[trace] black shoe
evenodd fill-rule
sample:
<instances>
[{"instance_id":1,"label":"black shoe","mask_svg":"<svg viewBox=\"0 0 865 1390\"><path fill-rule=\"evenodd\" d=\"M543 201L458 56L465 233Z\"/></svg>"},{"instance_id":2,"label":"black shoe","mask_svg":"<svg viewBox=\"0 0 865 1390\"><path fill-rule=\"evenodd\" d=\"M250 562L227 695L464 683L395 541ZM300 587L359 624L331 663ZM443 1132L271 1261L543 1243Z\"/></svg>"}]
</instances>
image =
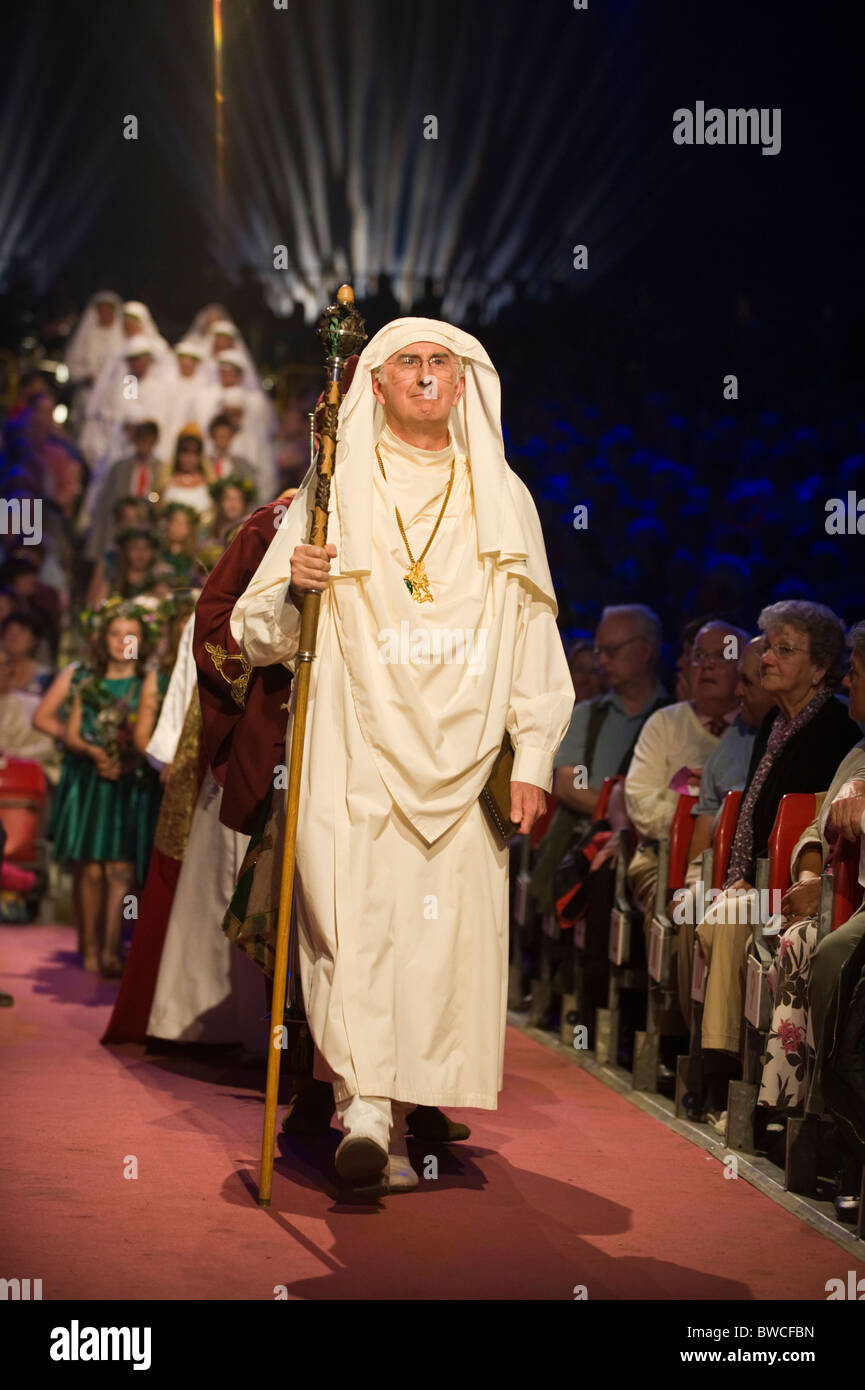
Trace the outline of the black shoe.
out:
<instances>
[{"instance_id":1,"label":"black shoe","mask_svg":"<svg viewBox=\"0 0 865 1390\"><path fill-rule=\"evenodd\" d=\"M314 1092L295 1093L291 1099L281 1127L284 1133L311 1137L325 1135L329 1132L335 1107L331 1088L327 1087L327 1095L321 1098Z\"/></svg>"},{"instance_id":2,"label":"black shoe","mask_svg":"<svg viewBox=\"0 0 865 1390\"><path fill-rule=\"evenodd\" d=\"M657 1070L657 1077L656 1084L658 1093L667 1097L672 1097L675 1095L676 1077L675 1071L660 1061Z\"/></svg>"},{"instance_id":3,"label":"black shoe","mask_svg":"<svg viewBox=\"0 0 865 1390\"><path fill-rule=\"evenodd\" d=\"M860 1161L851 1157L848 1150L845 1155L838 1174L838 1194L834 1200L835 1213L839 1220L848 1224L855 1224L859 1217L862 1165Z\"/></svg>"},{"instance_id":4,"label":"black shoe","mask_svg":"<svg viewBox=\"0 0 865 1390\"><path fill-rule=\"evenodd\" d=\"M837 1219L842 1222L855 1225L858 1220L860 1207L860 1196L856 1195L837 1195L834 1200L834 1206Z\"/></svg>"},{"instance_id":5,"label":"black shoe","mask_svg":"<svg viewBox=\"0 0 865 1390\"><path fill-rule=\"evenodd\" d=\"M465 1124L454 1122L438 1108L419 1105L406 1117L407 1131L416 1138L432 1142L444 1143L462 1141L470 1137L470 1129Z\"/></svg>"}]
</instances>

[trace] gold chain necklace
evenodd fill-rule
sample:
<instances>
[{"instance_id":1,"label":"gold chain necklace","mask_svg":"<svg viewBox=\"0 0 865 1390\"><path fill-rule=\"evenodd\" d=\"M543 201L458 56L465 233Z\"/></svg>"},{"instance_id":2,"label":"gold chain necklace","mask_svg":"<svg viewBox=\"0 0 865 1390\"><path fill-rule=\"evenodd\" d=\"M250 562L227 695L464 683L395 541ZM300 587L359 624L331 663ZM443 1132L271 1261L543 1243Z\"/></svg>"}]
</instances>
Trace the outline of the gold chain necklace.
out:
<instances>
[{"instance_id":1,"label":"gold chain necklace","mask_svg":"<svg viewBox=\"0 0 865 1390\"><path fill-rule=\"evenodd\" d=\"M443 504L427 543L417 560L413 558L403 523L398 508L394 506L397 523L409 557L409 568L404 577L404 581L413 599L419 603L433 600L424 563L425 557L438 530L445 513L454 480L456 454L452 460L450 476ZM375 453L384 479L387 484L386 475L378 445L375 446Z\"/></svg>"}]
</instances>

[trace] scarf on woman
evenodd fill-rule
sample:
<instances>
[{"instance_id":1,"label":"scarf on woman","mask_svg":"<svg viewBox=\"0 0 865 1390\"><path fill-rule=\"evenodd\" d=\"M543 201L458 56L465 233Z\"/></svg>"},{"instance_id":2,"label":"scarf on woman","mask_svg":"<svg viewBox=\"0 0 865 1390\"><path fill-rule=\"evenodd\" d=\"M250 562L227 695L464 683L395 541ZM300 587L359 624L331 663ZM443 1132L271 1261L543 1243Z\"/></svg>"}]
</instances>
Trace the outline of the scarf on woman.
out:
<instances>
[{"instance_id":1,"label":"scarf on woman","mask_svg":"<svg viewBox=\"0 0 865 1390\"><path fill-rule=\"evenodd\" d=\"M814 696L810 702L790 720L779 710L768 739L766 748L741 802L725 887L740 879L747 879L752 872L754 852L754 835L753 820L755 806L763 786L780 751L819 711L833 695L833 691L826 688Z\"/></svg>"}]
</instances>

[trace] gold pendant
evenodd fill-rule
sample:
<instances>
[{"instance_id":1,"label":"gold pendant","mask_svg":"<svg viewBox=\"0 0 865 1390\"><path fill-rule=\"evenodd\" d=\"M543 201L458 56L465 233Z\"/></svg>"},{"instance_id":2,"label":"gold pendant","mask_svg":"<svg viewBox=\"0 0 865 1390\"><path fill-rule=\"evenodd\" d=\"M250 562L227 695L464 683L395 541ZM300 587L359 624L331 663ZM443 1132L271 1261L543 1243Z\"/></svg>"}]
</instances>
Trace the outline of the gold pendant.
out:
<instances>
[{"instance_id":1,"label":"gold pendant","mask_svg":"<svg viewBox=\"0 0 865 1390\"><path fill-rule=\"evenodd\" d=\"M428 579L423 561L417 561L412 564L404 577L404 581L413 599L417 602L433 601L433 597L430 591Z\"/></svg>"}]
</instances>

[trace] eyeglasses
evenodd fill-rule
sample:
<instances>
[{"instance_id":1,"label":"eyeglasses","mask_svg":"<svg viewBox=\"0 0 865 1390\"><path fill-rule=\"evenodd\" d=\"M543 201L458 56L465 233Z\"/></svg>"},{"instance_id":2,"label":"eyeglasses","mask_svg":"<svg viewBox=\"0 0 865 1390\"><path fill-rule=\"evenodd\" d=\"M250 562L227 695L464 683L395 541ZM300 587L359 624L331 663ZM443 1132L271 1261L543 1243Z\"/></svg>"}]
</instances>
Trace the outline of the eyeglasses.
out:
<instances>
[{"instance_id":1,"label":"eyeglasses","mask_svg":"<svg viewBox=\"0 0 865 1390\"><path fill-rule=\"evenodd\" d=\"M389 363L393 376L397 379L405 379L414 375L427 364L433 374L440 377L449 377L454 375L454 363L449 354L437 353L427 359L411 354L400 354Z\"/></svg>"},{"instance_id":2,"label":"eyeglasses","mask_svg":"<svg viewBox=\"0 0 865 1390\"><path fill-rule=\"evenodd\" d=\"M639 640L643 640L638 636L633 636L617 644L605 644L594 648L592 654L596 660L602 655L612 659L619 650L633 642Z\"/></svg>"},{"instance_id":3,"label":"eyeglasses","mask_svg":"<svg viewBox=\"0 0 865 1390\"><path fill-rule=\"evenodd\" d=\"M787 643L781 642L770 643L767 639L763 641L761 654L764 655L770 650L778 660L784 661L789 660L794 653L801 653L808 654L808 649L799 647L794 647Z\"/></svg>"},{"instance_id":4,"label":"eyeglasses","mask_svg":"<svg viewBox=\"0 0 865 1390\"><path fill-rule=\"evenodd\" d=\"M700 667L711 665L723 666L726 661L733 659L726 657L723 652L705 652L701 650L697 650L692 653L691 660L691 664Z\"/></svg>"}]
</instances>

